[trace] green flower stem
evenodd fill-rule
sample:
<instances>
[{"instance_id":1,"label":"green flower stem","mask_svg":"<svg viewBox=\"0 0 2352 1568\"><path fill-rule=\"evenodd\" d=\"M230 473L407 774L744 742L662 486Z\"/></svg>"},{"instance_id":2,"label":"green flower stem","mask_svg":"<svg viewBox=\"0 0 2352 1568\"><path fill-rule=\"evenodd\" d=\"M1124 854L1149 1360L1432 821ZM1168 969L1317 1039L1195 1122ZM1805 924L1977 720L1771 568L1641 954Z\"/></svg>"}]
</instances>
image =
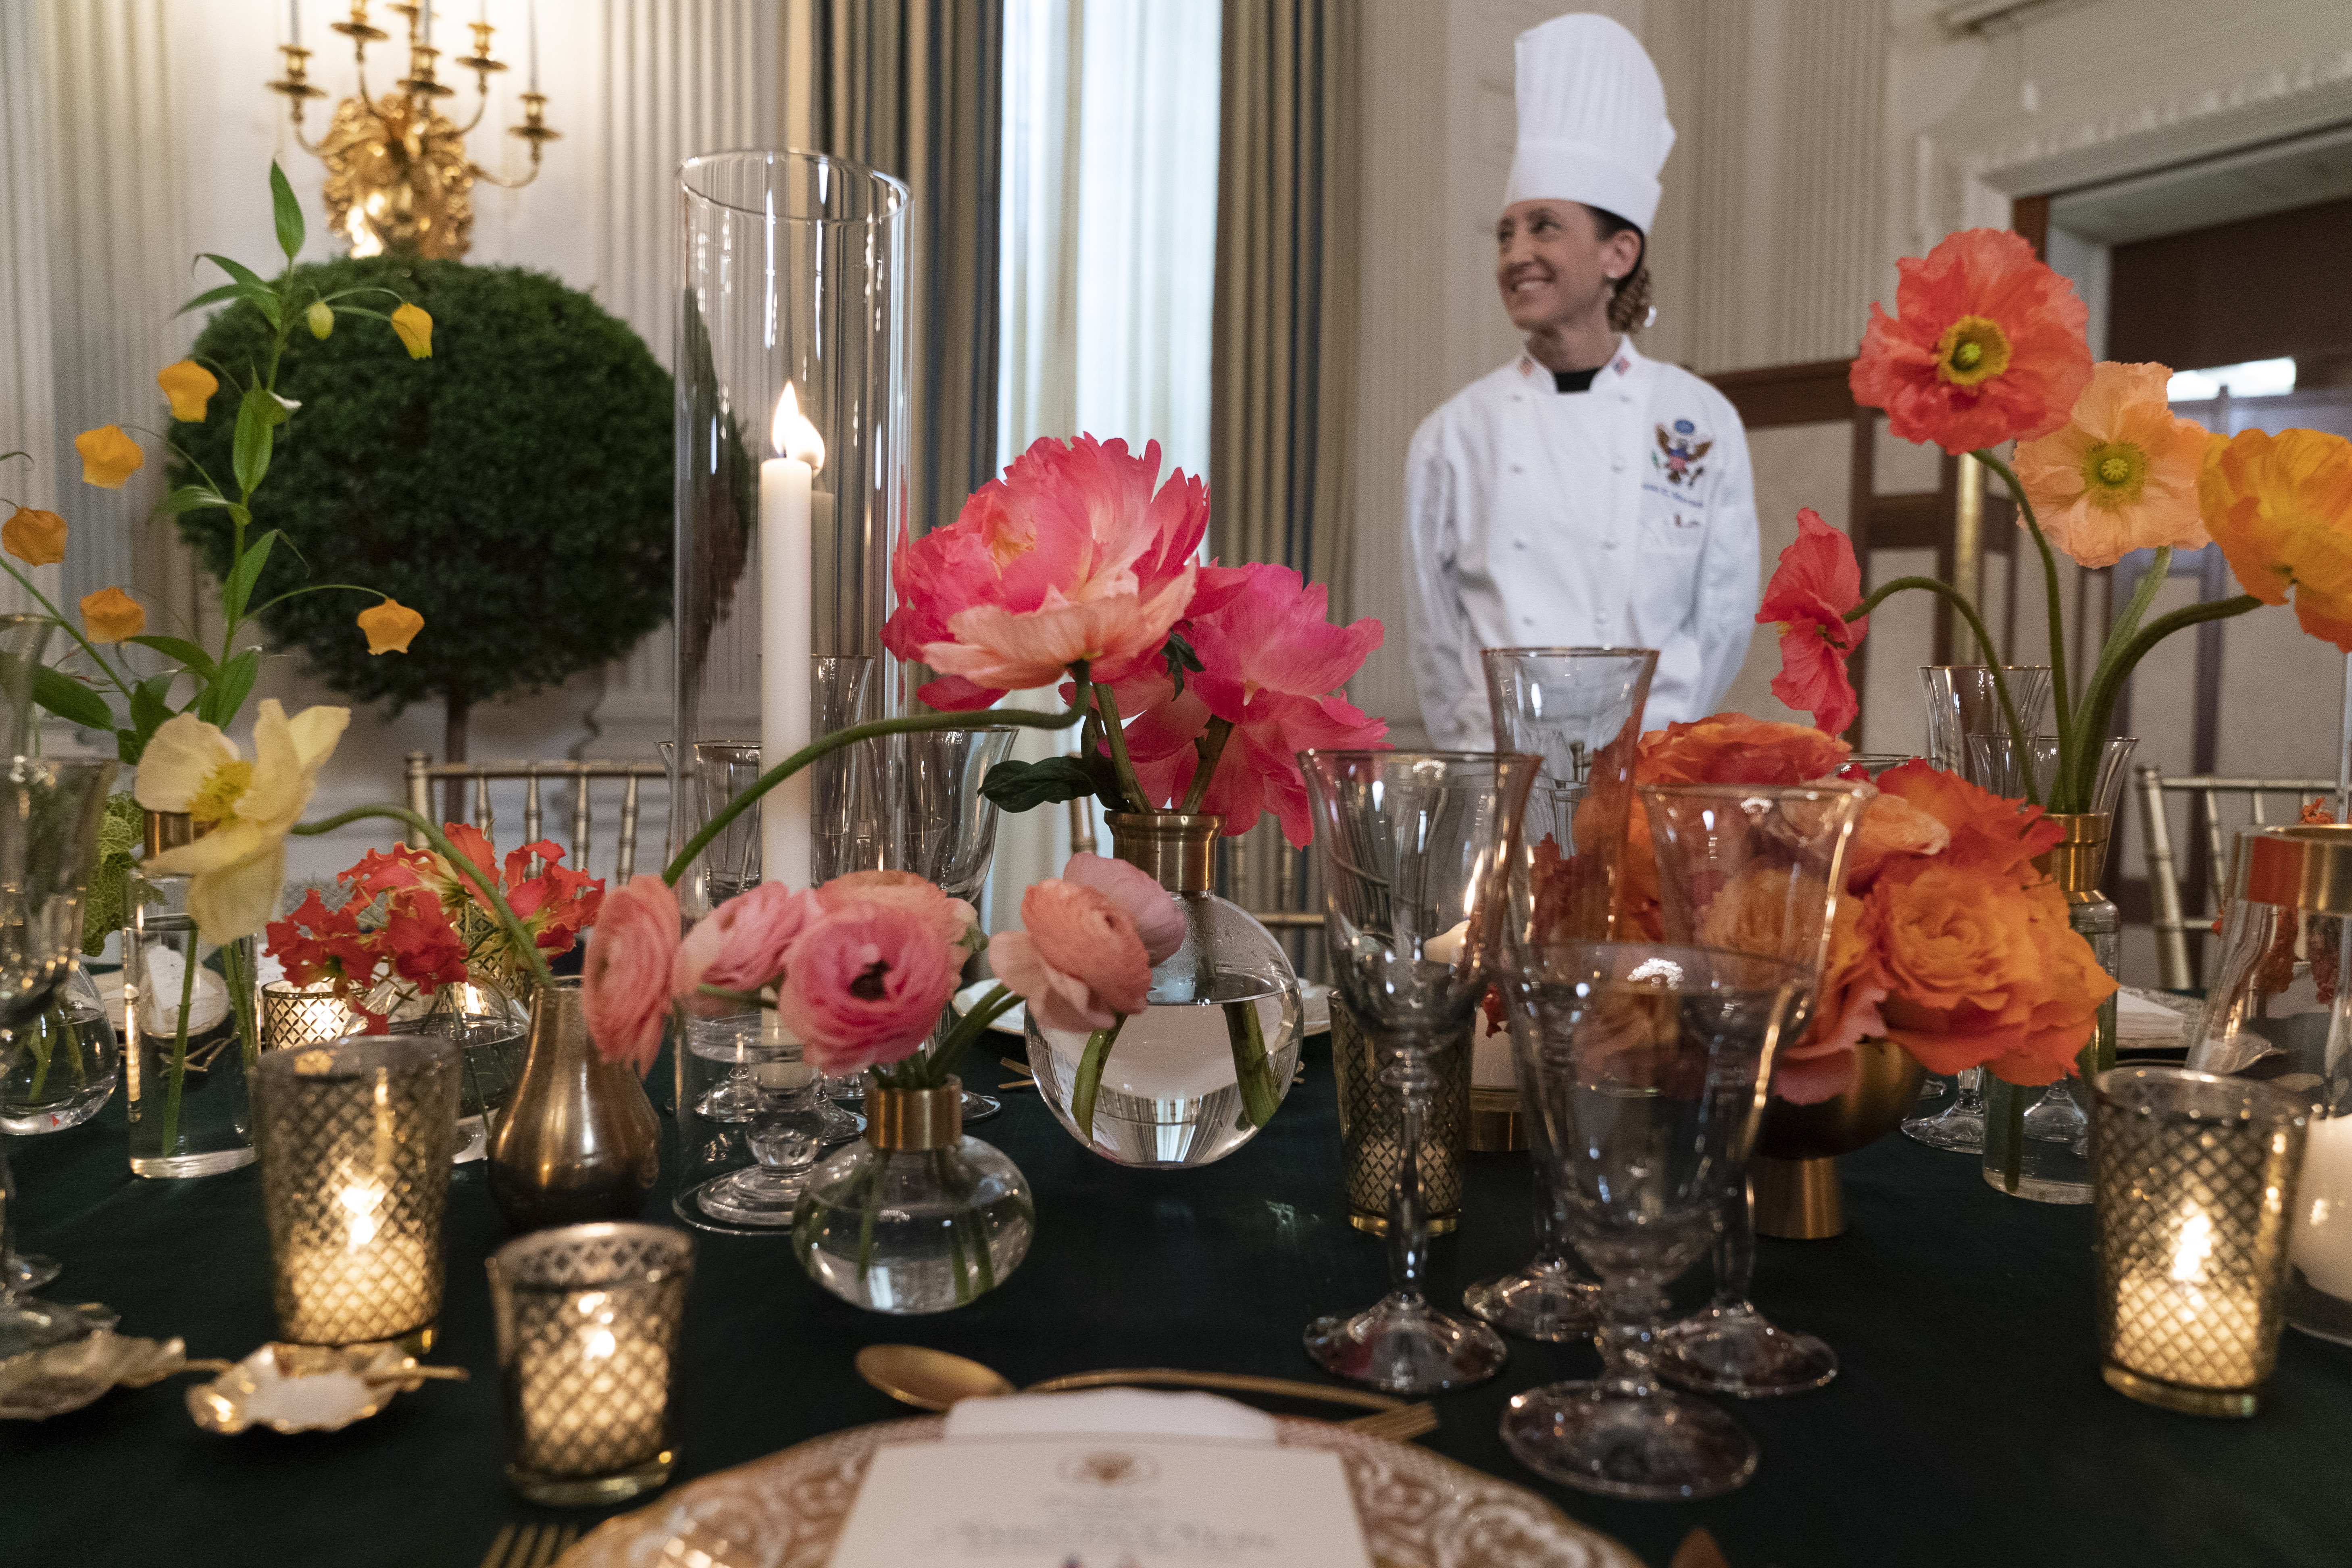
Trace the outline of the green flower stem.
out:
<instances>
[{"instance_id":1,"label":"green flower stem","mask_svg":"<svg viewBox=\"0 0 2352 1568\"><path fill-rule=\"evenodd\" d=\"M970 712L944 712L884 720L845 729L822 737L761 774L756 782L736 796L690 838L663 873L663 880L674 887L703 850L736 818L782 781L825 756L857 742L897 733L971 728L975 721ZM986 721L1049 730L1067 728L1083 718L1089 683L1082 667L1074 672L1078 684L1070 710L1060 714L1034 713L1014 709L991 710Z\"/></svg>"},{"instance_id":2,"label":"green flower stem","mask_svg":"<svg viewBox=\"0 0 2352 1568\"><path fill-rule=\"evenodd\" d=\"M528 929L518 919L497 887L495 877L487 875L469 859L457 852L437 826L412 810L390 805L365 805L352 808L317 823L298 824L290 832L306 837L326 834L354 821L373 817L400 822L423 835L430 847L480 891L511 942L530 979L541 986L551 986L554 979Z\"/></svg>"},{"instance_id":3,"label":"green flower stem","mask_svg":"<svg viewBox=\"0 0 2352 1568\"><path fill-rule=\"evenodd\" d=\"M32 1050L35 1061L35 1070L26 1097L37 1104L39 1100L50 1064L52 1049L45 1019L34 1021ZM79 1069L79 1055L77 1051L76 1063ZM77 1070L77 1081L81 1077Z\"/></svg>"},{"instance_id":4,"label":"green flower stem","mask_svg":"<svg viewBox=\"0 0 2352 1568\"><path fill-rule=\"evenodd\" d=\"M2118 649L2111 647L2084 698L2082 717L2084 736L2104 738L2120 689L2142 658L2172 633L2197 624L2232 617L2260 607L2262 601L2248 594L2231 598L2189 605L2162 616L2131 636ZM2056 797L2074 803L2072 809L2086 809L2095 775L2099 749L2086 744L2083 755L2075 759L2074 774L2063 780Z\"/></svg>"},{"instance_id":5,"label":"green flower stem","mask_svg":"<svg viewBox=\"0 0 2352 1568\"><path fill-rule=\"evenodd\" d=\"M1112 1027L1092 1031L1076 1067L1069 1111L1073 1121L1091 1143L1093 1137L1093 1120L1102 1076L1108 1056L1127 1020L1127 1015L1118 1015Z\"/></svg>"},{"instance_id":6,"label":"green flower stem","mask_svg":"<svg viewBox=\"0 0 2352 1568\"><path fill-rule=\"evenodd\" d=\"M916 1054L892 1068L877 1067L870 1069L881 1087L909 1089L941 1087L948 1081L964 1051L1003 1015L1020 1001L1020 997L1001 983L981 998L957 1023L935 1052Z\"/></svg>"},{"instance_id":7,"label":"green flower stem","mask_svg":"<svg viewBox=\"0 0 2352 1568\"><path fill-rule=\"evenodd\" d=\"M245 1069L249 1076L257 1068L259 1051L257 1016L255 1006L254 976L247 969L240 942L232 942L220 948L223 975L230 994Z\"/></svg>"},{"instance_id":8,"label":"green flower stem","mask_svg":"<svg viewBox=\"0 0 2352 1568\"><path fill-rule=\"evenodd\" d=\"M1102 715L1105 735L1122 791L1131 804L1131 809L1139 813L1148 812L1150 808L1131 763L1124 738L1123 727L1115 695L1109 687L1097 684L1093 687L1094 697Z\"/></svg>"},{"instance_id":9,"label":"green flower stem","mask_svg":"<svg viewBox=\"0 0 2352 1568\"><path fill-rule=\"evenodd\" d=\"M1234 728L1231 721L1221 717L1212 716L1202 737L1196 742L1198 760L1194 774L1180 808L1181 813L1191 814L1199 811Z\"/></svg>"},{"instance_id":10,"label":"green flower stem","mask_svg":"<svg viewBox=\"0 0 2352 1568\"><path fill-rule=\"evenodd\" d=\"M187 1061L188 1026L195 971L194 942L192 939L188 952L183 955L183 984L171 1062L167 1074L167 1089L159 1152L164 1159L173 1156Z\"/></svg>"},{"instance_id":11,"label":"green flower stem","mask_svg":"<svg viewBox=\"0 0 2352 1568\"><path fill-rule=\"evenodd\" d=\"M2001 477L2037 546L2044 572L2048 621L2051 640L2054 713L2062 749L2062 771L2069 736L2072 697L2066 665L2062 597L2054 555L2022 486L2013 470L1990 449L1977 449L1969 456Z\"/></svg>"},{"instance_id":12,"label":"green flower stem","mask_svg":"<svg viewBox=\"0 0 2352 1568\"><path fill-rule=\"evenodd\" d=\"M1974 606L1948 584L1929 577L1904 576L1883 584L1843 617L1850 623L1866 615L1895 592L1913 589L1930 592L1946 599L1965 619L1979 641L1990 672L2005 721L2021 759L2028 756L2029 736L2015 708L2003 672L2003 666ZM2030 765L2021 768L2028 804L2041 805L2038 789Z\"/></svg>"},{"instance_id":13,"label":"green flower stem","mask_svg":"<svg viewBox=\"0 0 2352 1568\"><path fill-rule=\"evenodd\" d=\"M1244 1125L1263 1129L1279 1106L1279 1096L1263 1037L1261 1022L1255 1001L1224 1003L1223 1009L1235 1069Z\"/></svg>"}]
</instances>

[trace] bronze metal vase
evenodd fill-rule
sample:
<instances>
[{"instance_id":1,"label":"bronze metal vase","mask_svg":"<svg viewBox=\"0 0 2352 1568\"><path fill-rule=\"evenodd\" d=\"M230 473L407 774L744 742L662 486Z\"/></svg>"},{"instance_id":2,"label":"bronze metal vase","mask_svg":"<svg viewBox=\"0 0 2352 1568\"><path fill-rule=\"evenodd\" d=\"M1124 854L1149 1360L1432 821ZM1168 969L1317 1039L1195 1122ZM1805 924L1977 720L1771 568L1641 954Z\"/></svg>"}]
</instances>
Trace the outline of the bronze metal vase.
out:
<instances>
[{"instance_id":1,"label":"bronze metal vase","mask_svg":"<svg viewBox=\"0 0 2352 1568\"><path fill-rule=\"evenodd\" d=\"M534 996L522 1072L489 1143L488 1177L492 1195L510 1228L520 1231L600 1221L635 1220L658 1173L659 1122L638 1077L628 1066L604 1063L588 1035L580 981L572 977L540 988Z\"/></svg>"},{"instance_id":2,"label":"bronze metal vase","mask_svg":"<svg viewBox=\"0 0 2352 1568\"><path fill-rule=\"evenodd\" d=\"M1859 1149L1895 1130L1917 1100L1926 1068L1893 1041L1877 1037L1858 1043L1856 1079L1842 1093L1818 1104L1794 1105L1776 1099L1768 1103L1749 1170L1757 1233L1782 1239L1816 1239L1837 1236L1845 1230L1836 1157Z\"/></svg>"}]
</instances>

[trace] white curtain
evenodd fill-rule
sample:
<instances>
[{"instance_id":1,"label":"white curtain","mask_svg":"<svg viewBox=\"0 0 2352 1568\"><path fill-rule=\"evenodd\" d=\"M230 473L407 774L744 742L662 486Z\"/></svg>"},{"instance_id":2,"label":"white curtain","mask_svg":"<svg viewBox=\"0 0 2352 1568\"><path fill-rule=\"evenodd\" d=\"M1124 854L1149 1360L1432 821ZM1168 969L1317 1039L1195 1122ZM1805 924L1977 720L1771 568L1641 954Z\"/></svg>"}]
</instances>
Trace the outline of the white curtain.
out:
<instances>
[{"instance_id":1,"label":"white curtain","mask_svg":"<svg viewBox=\"0 0 2352 1568\"><path fill-rule=\"evenodd\" d=\"M1165 467L1204 475L1209 462L1210 383L1219 116L1220 8L1199 0L1006 0L999 391L1000 468L1041 436L1124 437L1134 451L1157 439ZM1001 818L989 891L991 929L1011 925L1023 888L1057 873L1072 844L1066 809L1048 807ZM1032 760L1075 749L1074 731L1024 731L1013 755ZM1045 710L1060 707L1052 691L1009 700Z\"/></svg>"}]
</instances>

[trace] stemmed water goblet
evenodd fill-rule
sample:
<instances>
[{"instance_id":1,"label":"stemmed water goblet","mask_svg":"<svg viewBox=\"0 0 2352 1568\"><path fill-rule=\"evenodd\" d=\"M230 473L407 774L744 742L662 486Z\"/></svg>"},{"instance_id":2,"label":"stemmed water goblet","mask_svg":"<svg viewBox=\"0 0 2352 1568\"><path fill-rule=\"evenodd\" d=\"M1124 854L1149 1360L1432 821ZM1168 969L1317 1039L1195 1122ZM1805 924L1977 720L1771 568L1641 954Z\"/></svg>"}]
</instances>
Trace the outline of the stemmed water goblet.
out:
<instances>
[{"instance_id":1,"label":"stemmed water goblet","mask_svg":"<svg viewBox=\"0 0 2352 1568\"><path fill-rule=\"evenodd\" d=\"M1492 974L1493 942L1517 843L1517 826L1539 760L1524 755L1464 752L1307 752L1298 756L1315 815L1315 853L1325 891L1327 940L1339 1001L1390 1059L1381 1078L1402 1097L1398 1167L1389 1226L1392 1289L1376 1305L1356 1314L1317 1319L1305 1331L1307 1352L1328 1371L1392 1393L1421 1394L1480 1383L1499 1371L1508 1352L1494 1329L1436 1311L1425 1295L1428 1234L1420 1166L1421 1141L1438 1080L1430 1058L1444 1047L1460 1048Z\"/></svg>"},{"instance_id":2,"label":"stemmed water goblet","mask_svg":"<svg viewBox=\"0 0 2352 1568\"><path fill-rule=\"evenodd\" d=\"M1741 952L1785 964L1792 977L1787 1016L1780 1021L1780 1043L1792 1046L1803 1036L1828 953L1837 889L1842 885L1846 851L1866 797L1859 786L1643 785L1637 792L1648 818L1658 878L1661 930L1669 943ZM1726 1188L1711 1305L1665 1330L1657 1342L1659 1372L1682 1386L1751 1398L1782 1394L1819 1386L1836 1376L1837 1358L1828 1345L1813 1336L1789 1333L1765 1319L1749 1300L1755 1258L1754 1215L1742 1157L1740 1180Z\"/></svg>"},{"instance_id":3,"label":"stemmed water goblet","mask_svg":"<svg viewBox=\"0 0 2352 1568\"><path fill-rule=\"evenodd\" d=\"M1632 798L1633 766L1643 707L1657 659L1655 650L1597 647L1482 649L1497 752L1532 754L1542 761L1521 824L1517 870L1512 879L1515 921L1534 920L1539 905L1547 942L1603 942L1612 935L1617 880ZM1464 1307L1485 1322L1521 1337L1548 1342L1579 1341L1591 1334L1596 1288L1570 1261L1559 1200L1545 1152L1538 1147L1532 1161L1537 1244L1533 1261L1515 1272L1478 1281L1465 1291ZM1521 1118L1531 1144L1548 1135L1543 1119L1528 1113ZM1534 1088L1519 1074L1521 1104L1528 1105Z\"/></svg>"}]
</instances>

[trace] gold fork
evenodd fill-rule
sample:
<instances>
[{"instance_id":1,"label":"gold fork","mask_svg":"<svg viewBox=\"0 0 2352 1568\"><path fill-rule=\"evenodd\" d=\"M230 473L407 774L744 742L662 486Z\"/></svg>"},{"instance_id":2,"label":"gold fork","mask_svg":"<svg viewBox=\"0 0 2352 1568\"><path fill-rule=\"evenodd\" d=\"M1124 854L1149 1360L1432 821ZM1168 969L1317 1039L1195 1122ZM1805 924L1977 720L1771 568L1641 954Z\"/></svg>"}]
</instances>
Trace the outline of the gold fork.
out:
<instances>
[{"instance_id":1,"label":"gold fork","mask_svg":"<svg viewBox=\"0 0 2352 1568\"><path fill-rule=\"evenodd\" d=\"M1340 1424L1349 1429L1390 1441L1406 1442L1436 1430L1441 1423L1433 1405L1423 1402L1350 1419Z\"/></svg>"}]
</instances>

